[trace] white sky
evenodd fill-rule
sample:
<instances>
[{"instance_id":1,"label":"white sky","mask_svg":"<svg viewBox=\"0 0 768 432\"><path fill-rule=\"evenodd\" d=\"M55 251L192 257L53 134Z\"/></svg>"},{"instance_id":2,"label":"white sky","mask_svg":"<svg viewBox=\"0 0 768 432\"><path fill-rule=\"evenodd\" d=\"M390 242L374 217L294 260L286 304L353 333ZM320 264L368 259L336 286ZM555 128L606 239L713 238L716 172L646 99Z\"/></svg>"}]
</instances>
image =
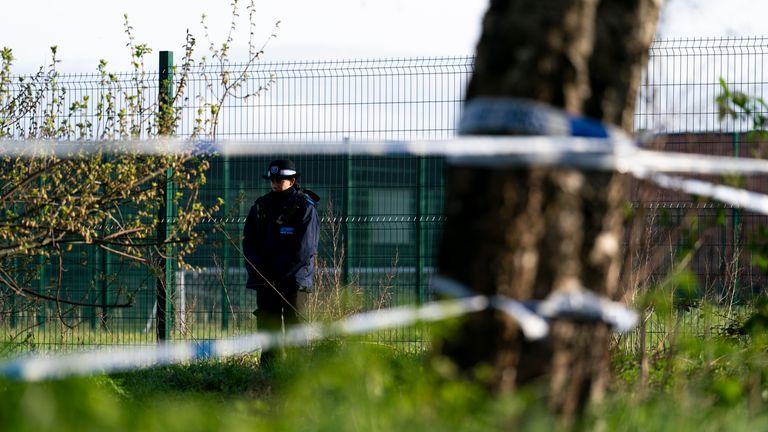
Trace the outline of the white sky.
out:
<instances>
[{"instance_id":1,"label":"white sky","mask_svg":"<svg viewBox=\"0 0 768 432\"><path fill-rule=\"evenodd\" d=\"M270 34L274 23L281 20L278 36L267 49L266 60L296 60L370 58L472 54L481 29L481 19L490 0L256 0L257 19L256 40L263 41ZM224 41L230 20L230 0L5 0L0 21L0 47L12 47L16 59L13 70L17 73L31 72L50 59L49 46L58 45L62 72L93 72L101 58L108 60L110 71L128 70L129 53L125 46L127 40L123 28L123 13L128 13L137 43L147 44L155 50L173 50L180 59L187 27L198 38L200 55L207 45L200 21L201 14L207 14L211 37L218 45ZM746 36L768 35L762 24L768 14L768 2L760 0L667 0L659 32L664 37L721 36L730 35ZM242 0L233 60L245 60L245 47L248 37L246 0ZM152 53L147 64L151 68L156 67L157 53Z\"/></svg>"}]
</instances>

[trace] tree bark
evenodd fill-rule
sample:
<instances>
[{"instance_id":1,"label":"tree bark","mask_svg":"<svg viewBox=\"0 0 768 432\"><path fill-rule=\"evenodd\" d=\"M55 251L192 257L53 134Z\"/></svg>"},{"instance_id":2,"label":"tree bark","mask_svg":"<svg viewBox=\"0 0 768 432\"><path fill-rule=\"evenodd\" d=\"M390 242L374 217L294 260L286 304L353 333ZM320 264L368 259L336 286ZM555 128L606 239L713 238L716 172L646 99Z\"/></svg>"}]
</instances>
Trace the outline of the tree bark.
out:
<instances>
[{"instance_id":1,"label":"tree bark","mask_svg":"<svg viewBox=\"0 0 768 432\"><path fill-rule=\"evenodd\" d=\"M583 286L602 296L617 298L626 179L614 173L586 172L568 168L541 168L489 169L451 165L446 171L446 222L439 260L440 273L470 287L473 291L488 295L501 294L518 300L543 299L555 290L568 290ZM467 91L467 101L481 96L526 98L559 107L575 115L586 115L630 131L637 92L662 0L492 0L483 22L483 33L477 47L475 70ZM549 404L554 412L568 416L581 412L587 401L600 399L610 378L609 355L610 329L602 324L580 324L564 321L554 322L546 342L528 343L522 337L515 322L498 312L488 311L468 316L454 337L444 341L439 349L468 374L481 364L491 364L495 374L488 387L504 392L541 379L548 384Z\"/></svg>"}]
</instances>

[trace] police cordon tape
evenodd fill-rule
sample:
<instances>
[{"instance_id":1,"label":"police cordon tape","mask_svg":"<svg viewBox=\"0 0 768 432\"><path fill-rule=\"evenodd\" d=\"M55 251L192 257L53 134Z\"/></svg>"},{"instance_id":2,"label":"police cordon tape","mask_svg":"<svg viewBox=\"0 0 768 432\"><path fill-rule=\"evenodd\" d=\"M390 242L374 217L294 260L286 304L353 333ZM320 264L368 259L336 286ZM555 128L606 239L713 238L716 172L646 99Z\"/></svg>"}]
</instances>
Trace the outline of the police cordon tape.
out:
<instances>
[{"instance_id":1,"label":"police cordon tape","mask_svg":"<svg viewBox=\"0 0 768 432\"><path fill-rule=\"evenodd\" d=\"M136 346L112 347L52 356L27 356L0 363L0 376L19 381L36 381L121 372L135 369L241 355L260 351L264 352L280 347L299 347L326 338L356 335L415 324L441 321L492 308L501 311L517 322L523 335L530 340L538 340L546 337L550 327L548 320L561 319L582 322L604 322L620 333L626 333L634 327L638 319L637 313L622 304L605 299L581 289L556 292L542 302L521 302L501 296L488 297L473 294L459 283L440 277L435 277L432 284L436 292L450 293L461 298L435 301L421 306L401 306L355 314L332 323L307 323L288 327L285 332L260 332L219 340L176 342L153 346Z\"/></svg>"},{"instance_id":2,"label":"police cordon tape","mask_svg":"<svg viewBox=\"0 0 768 432\"><path fill-rule=\"evenodd\" d=\"M450 164L491 168L543 166L616 171L651 181L662 187L707 197L768 215L768 196L735 188L662 174L669 173L750 175L768 174L768 160L647 151L637 147L633 138L594 119L572 116L561 110L525 100L497 98L480 98L466 104L459 129L463 137L439 141L318 142L303 143L287 142L199 141L169 140L93 142L32 141L0 141L0 155L24 157L86 157L91 154L175 154L237 156L290 154L332 154L445 156ZM70 354L51 358L23 358L0 364L0 374L17 379L38 380L85 374L117 372L136 368L263 351L279 346L298 346L326 337L349 335L424 322L443 320L492 307L516 319L526 338L535 340L546 336L550 328L546 319L564 319L592 322L605 322L621 333L628 331L637 323L637 314L622 304L605 299L579 288L556 291L544 301L523 303L503 297L466 296L471 292L457 282L437 277L432 283L436 290L463 298L433 302L420 307L406 306L358 314L328 325L313 323L291 327L285 334L261 332L222 340L174 343L152 347L128 347ZM489 134L522 136L480 136Z\"/></svg>"},{"instance_id":3,"label":"police cordon tape","mask_svg":"<svg viewBox=\"0 0 768 432\"><path fill-rule=\"evenodd\" d=\"M633 145L630 139L623 137L594 138L559 136L529 136L495 137L466 136L444 141L421 141L395 142L391 141L343 143L247 142L210 142L171 140L110 142L0 141L0 155L34 155L55 154L60 157L70 157L98 152L107 153L120 153L131 147L131 153L154 154L174 154L198 151L201 147L216 154L232 156L288 154L297 154L424 155L445 155L449 163L490 168L529 166L567 167L592 170L613 170L652 182L662 187L708 198L755 212L768 215L768 195L699 180L669 176L665 173L716 175L768 175L768 160L652 151L641 149Z\"/></svg>"},{"instance_id":4,"label":"police cordon tape","mask_svg":"<svg viewBox=\"0 0 768 432\"><path fill-rule=\"evenodd\" d=\"M334 154L379 156L402 155L425 156L445 156L450 162L463 163L475 159L490 166L521 166L529 164L544 166L580 166L590 169L628 171L641 168L654 172L712 174L728 173L739 174L768 174L768 161L764 160L645 150L637 146L631 137L622 135L607 137L537 136L479 136L465 135L445 140L377 141L313 141L307 142L285 141L216 141L169 139L110 141L0 140L0 156L28 158L53 156L61 158L85 157L95 154L178 155L182 154L226 156L231 157L289 155L313 155Z\"/></svg>"},{"instance_id":5,"label":"police cordon tape","mask_svg":"<svg viewBox=\"0 0 768 432\"><path fill-rule=\"evenodd\" d=\"M723 185L720 185L696 179L689 179L677 176L671 176L663 174L654 173L649 175L637 175L638 178L646 179L657 185L667 189L681 191L686 193L708 198L743 209L768 216L768 195L752 192L746 190Z\"/></svg>"},{"instance_id":6,"label":"police cordon tape","mask_svg":"<svg viewBox=\"0 0 768 432\"><path fill-rule=\"evenodd\" d=\"M405 306L356 314L331 324L313 323L301 324L289 327L285 332L258 332L219 340L172 342L155 346L129 346L116 348L112 347L47 357L23 357L0 364L0 375L13 379L31 381L62 378L73 376L120 372L145 367L152 367L198 360L226 357L257 352L264 352L282 346L302 346L313 341L338 335L352 335L375 329L384 329L422 321L427 322L454 317L488 308L489 302L485 297L478 296L470 298L449 300L431 303L421 307Z\"/></svg>"}]
</instances>

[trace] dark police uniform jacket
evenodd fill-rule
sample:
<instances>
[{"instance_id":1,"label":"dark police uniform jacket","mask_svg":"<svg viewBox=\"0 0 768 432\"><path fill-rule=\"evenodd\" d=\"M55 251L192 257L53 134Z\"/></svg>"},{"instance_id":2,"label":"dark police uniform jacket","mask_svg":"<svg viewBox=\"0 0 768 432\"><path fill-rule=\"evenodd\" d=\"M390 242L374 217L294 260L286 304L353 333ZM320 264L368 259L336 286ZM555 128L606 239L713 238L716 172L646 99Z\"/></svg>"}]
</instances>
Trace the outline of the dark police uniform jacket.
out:
<instances>
[{"instance_id":1,"label":"dark police uniform jacket","mask_svg":"<svg viewBox=\"0 0 768 432\"><path fill-rule=\"evenodd\" d=\"M248 272L247 288L254 289L267 286L264 276L280 289L295 289L311 291L313 282L314 260L319 239L320 225L316 210L316 203L307 195L294 188L281 192L271 192L257 199L251 208L245 222L243 236L243 250L246 260L245 264ZM254 266L261 273L262 277L255 271Z\"/></svg>"}]
</instances>

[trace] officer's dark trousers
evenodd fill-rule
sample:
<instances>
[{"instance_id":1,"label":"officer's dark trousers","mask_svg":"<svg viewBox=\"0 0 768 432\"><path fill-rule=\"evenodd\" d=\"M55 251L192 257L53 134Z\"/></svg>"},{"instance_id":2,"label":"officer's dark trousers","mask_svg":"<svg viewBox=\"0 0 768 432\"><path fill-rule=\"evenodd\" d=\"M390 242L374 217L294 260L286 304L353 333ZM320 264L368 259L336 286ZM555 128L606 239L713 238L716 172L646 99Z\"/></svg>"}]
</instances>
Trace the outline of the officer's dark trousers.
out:
<instances>
[{"instance_id":1,"label":"officer's dark trousers","mask_svg":"<svg viewBox=\"0 0 768 432\"><path fill-rule=\"evenodd\" d=\"M298 292L297 288L293 287L286 287L275 285L277 290L270 286L260 286L257 290L257 304L258 308L255 312L257 319L258 331L276 331L281 329L283 322L286 327L299 323L298 306L297 302Z\"/></svg>"}]
</instances>

